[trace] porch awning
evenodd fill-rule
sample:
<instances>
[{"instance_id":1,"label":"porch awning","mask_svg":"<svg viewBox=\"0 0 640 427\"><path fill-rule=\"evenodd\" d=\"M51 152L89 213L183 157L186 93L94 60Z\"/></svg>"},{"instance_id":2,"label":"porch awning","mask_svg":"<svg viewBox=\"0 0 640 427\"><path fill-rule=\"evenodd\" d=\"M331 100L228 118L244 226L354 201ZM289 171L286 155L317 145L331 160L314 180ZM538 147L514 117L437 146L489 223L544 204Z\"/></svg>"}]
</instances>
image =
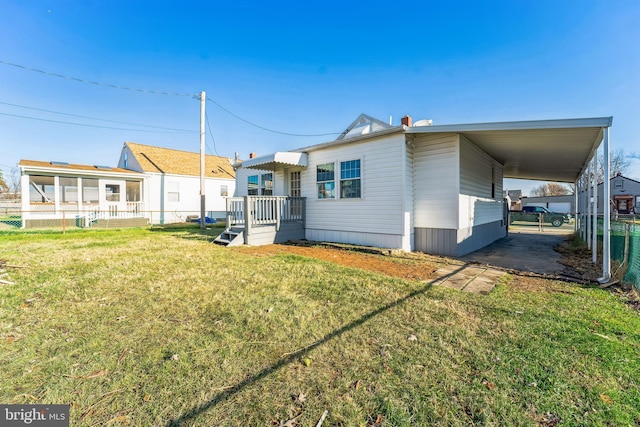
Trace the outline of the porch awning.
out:
<instances>
[{"instance_id":1,"label":"porch awning","mask_svg":"<svg viewBox=\"0 0 640 427\"><path fill-rule=\"evenodd\" d=\"M269 155L253 158L242 162L242 167L246 168L275 171L278 166L283 167L301 167L305 168L307 165L307 153L291 152L276 152Z\"/></svg>"}]
</instances>

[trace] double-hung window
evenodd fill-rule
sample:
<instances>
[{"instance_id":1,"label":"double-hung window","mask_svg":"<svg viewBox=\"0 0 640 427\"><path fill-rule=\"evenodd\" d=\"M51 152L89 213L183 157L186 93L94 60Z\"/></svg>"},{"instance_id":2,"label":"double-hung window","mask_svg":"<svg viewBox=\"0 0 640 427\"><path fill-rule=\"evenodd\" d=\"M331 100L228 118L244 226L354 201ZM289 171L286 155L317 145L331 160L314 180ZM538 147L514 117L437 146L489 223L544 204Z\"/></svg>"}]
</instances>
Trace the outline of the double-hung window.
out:
<instances>
[{"instance_id":1,"label":"double-hung window","mask_svg":"<svg viewBox=\"0 0 640 427\"><path fill-rule=\"evenodd\" d=\"M261 177L261 195L265 196L270 195L268 196L273 195L273 176L272 172L267 174L262 174Z\"/></svg>"},{"instance_id":2,"label":"double-hung window","mask_svg":"<svg viewBox=\"0 0 640 427\"><path fill-rule=\"evenodd\" d=\"M334 174L335 164L333 163L326 163L328 164L317 165L317 189L318 199L335 199L335 172Z\"/></svg>"},{"instance_id":3,"label":"double-hung window","mask_svg":"<svg viewBox=\"0 0 640 427\"><path fill-rule=\"evenodd\" d=\"M248 195L258 195L259 193L259 187L258 185L259 181L259 177L258 175L248 176Z\"/></svg>"},{"instance_id":4,"label":"double-hung window","mask_svg":"<svg viewBox=\"0 0 640 427\"><path fill-rule=\"evenodd\" d=\"M359 159L355 160L340 162L340 198L361 198L361 163Z\"/></svg>"}]
</instances>

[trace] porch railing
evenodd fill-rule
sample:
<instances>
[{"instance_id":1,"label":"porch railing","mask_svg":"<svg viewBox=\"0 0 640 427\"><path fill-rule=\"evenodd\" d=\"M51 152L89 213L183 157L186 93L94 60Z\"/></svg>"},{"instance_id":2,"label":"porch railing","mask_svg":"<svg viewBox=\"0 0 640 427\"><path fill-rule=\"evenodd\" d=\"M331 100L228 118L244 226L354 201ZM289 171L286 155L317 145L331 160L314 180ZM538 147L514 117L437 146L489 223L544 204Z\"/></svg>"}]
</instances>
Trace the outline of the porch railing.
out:
<instances>
[{"instance_id":1,"label":"porch railing","mask_svg":"<svg viewBox=\"0 0 640 427\"><path fill-rule=\"evenodd\" d=\"M244 196L246 197L227 198L227 225L243 226L249 228L253 226L275 225L278 230L281 223L304 222L305 218L305 202L306 198L302 197L272 196Z\"/></svg>"}]
</instances>

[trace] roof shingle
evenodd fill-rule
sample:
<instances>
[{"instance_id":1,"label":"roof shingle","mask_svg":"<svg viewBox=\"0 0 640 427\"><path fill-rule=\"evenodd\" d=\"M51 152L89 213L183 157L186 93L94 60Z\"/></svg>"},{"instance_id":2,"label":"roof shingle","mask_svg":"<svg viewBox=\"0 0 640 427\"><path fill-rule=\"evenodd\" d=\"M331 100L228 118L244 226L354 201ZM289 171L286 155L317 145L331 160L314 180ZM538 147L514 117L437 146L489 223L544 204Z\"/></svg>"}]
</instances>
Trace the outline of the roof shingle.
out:
<instances>
[{"instance_id":1,"label":"roof shingle","mask_svg":"<svg viewBox=\"0 0 640 427\"><path fill-rule=\"evenodd\" d=\"M130 142L125 142L125 146L127 146L144 172L150 172L194 176L200 176L200 154L198 153L146 145ZM235 173L228 158L210 155L205 155L205 177L218 178L235 179Z\"/></svg>"}]
</instances>

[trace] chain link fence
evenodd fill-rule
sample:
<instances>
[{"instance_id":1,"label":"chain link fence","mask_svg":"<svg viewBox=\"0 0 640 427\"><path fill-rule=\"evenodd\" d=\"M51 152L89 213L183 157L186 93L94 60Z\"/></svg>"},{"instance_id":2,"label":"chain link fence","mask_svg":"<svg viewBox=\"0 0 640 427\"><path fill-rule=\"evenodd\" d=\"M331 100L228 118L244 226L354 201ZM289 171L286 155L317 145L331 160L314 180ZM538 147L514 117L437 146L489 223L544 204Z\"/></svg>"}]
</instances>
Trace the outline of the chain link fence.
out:
<instances>
[{"instance_id":1,"label":"chain link fence","mask_svg":"<svg viewBox=\"0 0 640 427\"><path fill-rule=\"evenodd\" d=\"M102 211L97 210L89 212L65 211L44 214L40 212L25 212L18 209L2 208L0 212L0 233L14 232L28 230L40 230L63 231L78 229L138 227L189 224L200 225L200 212L192 211L139 211L134 213L128 212ZM207 212L204 219L205 225L223 227L226 219L220 212Z\"/></svg>"},{"instance_id":2,"label":"chain link fence","mask_svg":"<svg viewBox=\"0 0 640 427\"><path fill-rule=\"evenodd\" d=\"M635 288L640 289L640 223L637 216L633 215L618 215L616 219L612 218L611 225L610 250L611 259L619 262L626 271L623 277L623 281L633 285ZM598 216L598 240L601 244L603 237L603 218Z\"/></svg>"}]
</instances>

